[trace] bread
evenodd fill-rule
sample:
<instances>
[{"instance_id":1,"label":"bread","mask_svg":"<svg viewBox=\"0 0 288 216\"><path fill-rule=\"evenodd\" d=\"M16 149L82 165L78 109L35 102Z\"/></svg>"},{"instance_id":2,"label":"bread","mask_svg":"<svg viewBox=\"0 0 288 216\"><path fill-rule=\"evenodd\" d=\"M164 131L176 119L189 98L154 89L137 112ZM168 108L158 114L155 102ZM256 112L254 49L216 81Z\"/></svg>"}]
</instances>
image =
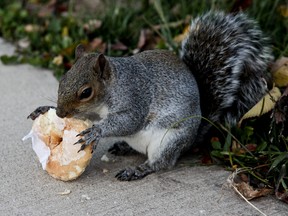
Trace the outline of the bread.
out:
<instances>
[{"instance_id":1,"label":"bread","mask_svg":"<svg viewBox=\"0 0 288 216\"><path fill-rule=\"evenodd\" d=\"M77 137L75 136L92 125L90 121L85 121L73 118L67 118L61 119L56 114L55 109L50 109L48 112L40 116L34 120L31 132L25 137L22 139L32 138L32 146L38 157L43 169L47 171L52 177L65 181L74 180L82 174L92 158L92 145L87 146L83 151L78 152L80 148L80 144L72 145L82 137Z\"/></svg>"}]
</instances>

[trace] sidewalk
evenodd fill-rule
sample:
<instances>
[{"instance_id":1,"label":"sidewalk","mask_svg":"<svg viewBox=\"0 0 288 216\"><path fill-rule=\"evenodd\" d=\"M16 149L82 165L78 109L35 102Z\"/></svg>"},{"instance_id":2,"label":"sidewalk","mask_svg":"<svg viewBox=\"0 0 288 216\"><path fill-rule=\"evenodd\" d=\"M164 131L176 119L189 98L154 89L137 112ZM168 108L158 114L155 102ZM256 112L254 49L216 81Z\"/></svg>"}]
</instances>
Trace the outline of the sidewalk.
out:
<instances>
[{"instance_id":1,"label":"sidewalk","mask_svg":"<svg viewBox=\"0 0 288 216\"><path fill-rule=\"evenodd\" d=\"M181 162L172 170L150 175L140 181L126 182L117 181L114 177L118 170L127 166L135 166L146 159L140 156L115 157L108 155L112 162L102 162L100 159L110 146L98 146L97 150L91 163L83 175L77 180L70 182L62 182L54 179L43 171L37 158L31 147L30 141L21 142L21 138L29 132L33 121L25 119L28 114L40 105L55 105L57 91L58 83L50 71L45 70L26 65L7 66L0 63L0 90L1 94L0 107L1 132L2 136L1 140L0 159L1 163L0 170L0 215L27 215L31 216L56 215L142 215L173 215L220 216L241 215L250 216L261 215L237 195L233 190L223 186L230 172L225 171L223 167L215 166L210 167L181 165ZM267 215L280 216L288 215L288 206L272 197L260 198L251 202ZM13 47L0 39L0 55L13 53ZM65 189L72 191L67 195L60 195ZM108 173L103 173L103 169L107 169Z\"/></svg>"}]
</instances>

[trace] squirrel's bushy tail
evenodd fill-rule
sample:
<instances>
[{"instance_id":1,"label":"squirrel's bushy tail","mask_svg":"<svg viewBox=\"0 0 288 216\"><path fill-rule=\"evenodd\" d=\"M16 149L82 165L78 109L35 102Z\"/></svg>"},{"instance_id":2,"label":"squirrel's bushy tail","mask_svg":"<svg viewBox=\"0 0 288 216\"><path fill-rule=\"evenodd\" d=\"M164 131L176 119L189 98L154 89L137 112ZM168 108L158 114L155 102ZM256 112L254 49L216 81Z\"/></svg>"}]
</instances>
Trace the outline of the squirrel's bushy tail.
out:
<instances>
[{"instance_id":1,"label":"squirrel's bushy tail","mask_svg":"<svg viewBox=\"0 0 288 216\"><path fill-rule=\"evenodd\" d=\"M250 19L243 13L227 15L221 12L210 12L193 20L191 25L190 32L182 44L181 57L183 61L187 64L197 80L199 86L201 98L201 105L203 116L208 118L215 122L227 123L234 126L240 118L265 95L270 77L267 71L267 67L273 61L272 52L268 40L263 34L256 22Z\"/></svg>"}]
</instances>

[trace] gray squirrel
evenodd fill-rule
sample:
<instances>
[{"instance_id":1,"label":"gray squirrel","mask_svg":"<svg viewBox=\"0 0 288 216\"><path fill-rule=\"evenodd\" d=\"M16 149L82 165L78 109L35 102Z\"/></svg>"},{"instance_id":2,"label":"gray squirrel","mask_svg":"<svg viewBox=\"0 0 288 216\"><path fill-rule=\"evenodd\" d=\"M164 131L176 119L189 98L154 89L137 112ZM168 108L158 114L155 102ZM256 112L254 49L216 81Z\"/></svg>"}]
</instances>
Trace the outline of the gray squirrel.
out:
<instances>
[{"instance_id":1,"label":"gray squirrel","mask_svg":"<svg viewBox=\"0 0 288 216\"><path fill-rule=\"evenodd\" d=\"M139 53L129 57L109 57L99 53L86 53L82 44L77 47L75 52L76 60L72 68L60 79L56 112L59 117L70 117L89 118L94 121L94 125L79 134L79 141L75 144L81 144L80 151L93 142L95 147L100 143L116 143L108 150L112 153L119 155L135 150L146 155L148 159L142 164L133 168L125 168L116 175L117 179L125 181L140 179L156 171L173 167L181 154L189 149L196 141L205 128L210 127L201 120L201 115L216 123L220 122L230 126L235 125L242 115L254 105L265 95L270 78L267 68L273 59L268 40L263 34L256 22L250 19L244 13L232 14L225 14L221 12L209 12L192 20L189 34L182 44L181 54L180 58L171 51L163 50L152 50ZM49 107L44 106L38 108L28 116L32 119L47 111Z\"/></svg>"}]
</instances>

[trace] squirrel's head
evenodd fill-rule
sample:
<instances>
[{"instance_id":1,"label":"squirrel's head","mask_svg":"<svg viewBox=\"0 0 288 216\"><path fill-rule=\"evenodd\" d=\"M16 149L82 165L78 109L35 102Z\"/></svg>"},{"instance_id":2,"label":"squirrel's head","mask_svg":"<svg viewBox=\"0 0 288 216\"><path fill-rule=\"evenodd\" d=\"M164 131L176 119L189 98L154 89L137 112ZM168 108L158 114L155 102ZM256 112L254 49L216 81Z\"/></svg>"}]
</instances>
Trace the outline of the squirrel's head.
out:
<instances>
[{"instance_id":1,"label":"squirrel's head","mask_svg":"<svg viewBox=\"0 0 288 216\"><path fill-rule=\"evenodd\" d=\"M75 52L76 60L75 64L71 68L61 79L59 84L57 106L56 112L59 117L70 117L79 114L84 115L90 112L98 104L102 103L105 93L105 89L111 78L111 72L109 63L106 57L102 54L87 54L85 51L84 46L80 44L77 47Z\"/></svg>"}]
</instances>

